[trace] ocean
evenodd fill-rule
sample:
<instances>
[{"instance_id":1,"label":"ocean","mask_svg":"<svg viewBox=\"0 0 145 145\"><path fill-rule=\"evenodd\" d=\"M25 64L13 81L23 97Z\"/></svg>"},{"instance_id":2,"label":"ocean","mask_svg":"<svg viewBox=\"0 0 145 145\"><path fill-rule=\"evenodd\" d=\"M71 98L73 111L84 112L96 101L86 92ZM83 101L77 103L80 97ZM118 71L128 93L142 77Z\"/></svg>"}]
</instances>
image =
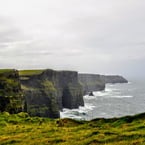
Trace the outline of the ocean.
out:
<instances>
[{"instance_id":1,"label":"ocean","mask_svg":"<svg viewBox=\"0 0 145 145\"><path fill-rule=\"evenodd\" d=\"M62 112L60 112L61 118L71 118L81 120L91 120L97 118L106 118L119 117L128 115L132 115L140 113L145 112L145 80L131 80L133 81L129 81L129 83L115 84L107 84L105 90L103 91L93 92L94 96L90 96L86 95L84 97L85 106L81 106L77 109L68 109L64 108Z\"/></svg>"}]
</instances>

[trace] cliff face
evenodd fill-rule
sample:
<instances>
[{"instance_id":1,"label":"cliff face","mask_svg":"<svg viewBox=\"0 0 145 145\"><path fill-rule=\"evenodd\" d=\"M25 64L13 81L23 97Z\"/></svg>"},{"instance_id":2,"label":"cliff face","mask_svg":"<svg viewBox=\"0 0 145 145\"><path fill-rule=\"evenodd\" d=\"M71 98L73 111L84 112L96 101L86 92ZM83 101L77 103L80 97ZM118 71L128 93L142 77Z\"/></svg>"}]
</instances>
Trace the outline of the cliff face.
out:
<instances>
[{"instance_id":1,"label":"cliff face","mask_svg":"<svg viewBox=\"0 0 145 145\"><path fill-rule=\"evenodd\" d=\"M128 83L128 81L124 78L122 76L114 75L107 75L109 76L105 75L101 75L101 79L102 79L104 83Z\"/></svg>"},{"instance_id":2,"label":"cliff face","mask_svg":"<svg viewBox=\"0 0 145 145\"><path fill-rule=\"evenodd\" d=\"M105 89L105 84L102 80L100 76L101 75L93 74L79 74L79 80L81 83L83 87L83 91L85 95L87 92L96 91L100 91Z\"/></svg>"},{"instance_id":3,"label":"cliff face","mask_svg":"<svg viewBox=\"0 0 145 145\"><path fill-rule=\"evenodd\" d=\"M58 81L56 87L57 88L59 88L58 92L58 96L60 96L59 99L59 103L60 109L65 108L71 108L69 109L75 108L79 108L77 107L82 106L84 105L83 96L82 88L78 80L78 73L73 71L60 71L62 72L57 72L58 79L57 79ZM61 102L62 100L62 104Z\"/></svg>"},{"instance_id":4,"label":"cliff face","mask_svg":"<svg viewBox=\"0 0 145 145\"><path fill-rule=\"evenodd\" d=\"M108 83L127 83L128 81L124 78L122 76L114 75L109 76L105 75L91 74L79 74L78 77L79 75L79 80L83 87L83 90L84 94L85 94L92 91L100 91L105 89L105 84Z\"/></svg>"},{"instance_id":5,"label":"cliff face","mask_svg":"<svg viewBox=\"0 0 145 145\"><path fill-rule=\"evenodd\" d=\"M21 82L23 90L25 95L24 94L26 101L25 106L25 110L32 116L41 116L45 117L58 118L59 116L59 109L66 108L76 108L80 106L80 105L84 105L83 99L82 90L81 86L78 81L78 76L77 72L69 71L59 71L49 70L45 70L40 72L39 71L29 72L29 74L26 70L23 74L22 70L20 73Z\"/></svg>"},{"instance_id":6,"label":"cliff face","mask_svg":"<svg viewBox=\"0 0 145 145\"><path fill-rule=\"evenodd\" d=\"M10 113L17 113L21 111L22 111L22 95L19 79L18 71L14 70L0 70L0 110L1 112L6 111Z\"/></svg>"}]
</instances>

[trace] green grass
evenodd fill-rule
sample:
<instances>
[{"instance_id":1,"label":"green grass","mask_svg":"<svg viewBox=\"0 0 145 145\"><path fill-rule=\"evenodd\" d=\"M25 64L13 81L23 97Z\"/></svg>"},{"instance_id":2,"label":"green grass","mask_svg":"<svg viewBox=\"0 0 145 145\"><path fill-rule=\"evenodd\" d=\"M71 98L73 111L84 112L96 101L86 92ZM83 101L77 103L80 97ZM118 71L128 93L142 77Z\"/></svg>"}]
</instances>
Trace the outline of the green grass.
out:
<instances>
[{"instance_id":1,"label":"green grass","mask_svg":"<svg viewBox=\"0 0 145 145\"><path fill-rule=\"evenodd\" d=\"M0 73L3 73L13 71L13 69L0 69Z\"/></svg>"},{"instance_id":2,"label":"green grass","mask_svg":"<svg viewBox=\"0 0 145 145\"><path fill-rule=\"evenodd\" d=\"M19 70L19 75L22 76L28 76L41 74L44 70Z\"/></svg>"},{"instance_id":3,"label":"green grass","mask_svg":"<svg viewBox=\"0 0 145 145\"><path fill-rule=\"evenodd\" d=\"M43 69L45 70L41 69L43 70L19 70L19 75L21 76L25 76L38 75L45 71L53 71L55 70L49 69ZM75 72L73 71L67 71L63 70L61 71L55 71L57 72L67 72L65 73L71 72ZM24 79L25 79L25 78L24 77Z\"/></svg>"},{"instance_id":4,"label":"green grass","mask_svg":"<svg viewBox=\"0 0 145 145\"><path fill-rule=\"evenodd\" d=\"M133 116L129 116L120 118L104 119L103 118L90 121L80 121L69 119L59 119L55 120L46 118L33 117L29 117L27 113L22 113L11 115L5 112L6 113L1 113L0 118L0 145L7 145L11 144L18 145L55 145L55 144L62 145L115 145L145 145L145 113Z\"/></svg>"}]
</instances>

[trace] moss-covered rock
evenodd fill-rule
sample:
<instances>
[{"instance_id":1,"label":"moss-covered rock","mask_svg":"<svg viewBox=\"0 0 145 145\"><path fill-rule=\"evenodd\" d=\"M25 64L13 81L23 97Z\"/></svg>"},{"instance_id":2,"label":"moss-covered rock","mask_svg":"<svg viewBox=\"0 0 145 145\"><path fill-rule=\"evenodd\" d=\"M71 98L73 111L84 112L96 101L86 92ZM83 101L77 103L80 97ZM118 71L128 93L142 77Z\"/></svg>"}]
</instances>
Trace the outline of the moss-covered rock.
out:
<instances>
[{"instance_id":1,"label":"moss-covered rock","mask_svg":"<svg viewBox=\"0 0 145 145\"><path fill-rule=\"evenodd\" d=\"M32 87L30 87L25 84L26 85L22 85L26 87L22 87L23 89L25 100L25 107L24 107L26 112L27 112L32 116L47 117L54 118L58 118L59 116L59 112L57 100L56 91L53 85L50 81L38 80L36 82L38 87L30 86ZM29 86L29 81L28 84Z\"/></svg>"},{"instance_id":2,"label":"moss-covered rock","mask_svg":"<svg viewBox=\"0 0 145 145\"><path fill-rule=\"evenodd\" d=\"M0 70L0 110L1 112L6 111L10 113L17 113L21 111L22 111L22 94L20 84L19 78L18 71L14 70Z\"/></svg>"}]
</instances>

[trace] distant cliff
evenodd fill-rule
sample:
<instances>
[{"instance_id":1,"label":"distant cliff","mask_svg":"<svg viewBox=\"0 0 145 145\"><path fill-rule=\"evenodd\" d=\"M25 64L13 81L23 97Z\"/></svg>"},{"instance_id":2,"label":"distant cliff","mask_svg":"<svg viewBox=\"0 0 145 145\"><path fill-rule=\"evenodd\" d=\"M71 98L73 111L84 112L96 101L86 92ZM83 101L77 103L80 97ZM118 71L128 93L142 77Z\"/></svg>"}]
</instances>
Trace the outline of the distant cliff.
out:
<instances>
[{"instance_id":1,"label":"distant cliff","mask_svg":"<svg viewBox=\"0 0 145 145\"><path fill-rule=\"evenodd\" d=\"M73 108L77 108L81 105L84 105L82 89L81 86L78 81L78 74L77 72L69 71L64 71L44 70L27 70L19 72L23 91L26 102L25 103L25 110L32 116L41 116L45 117L58 118L59 116L59 110L63 108L68 108L72 109Z\"/></svg>"},{"instance_id":2,"label":"distant cliff","mask_svg":"<svg viewBox=\"0 0 145 145\"><path fill-rule=\"evenodd\" d=\"M101 78L104 83L128 83L128 82L124 77L117 75L101 75Z\"/></svg>"},{"instance_id":3,"label":"distant cliff","mask_svg":"<svg viewBox=\"0 0 145 145\"><path fill-rule=\"evenodd\" d=\"M114 75L109 75L111 76L107 75L91 74L79 74L79 80L83 88L83 90L84 94L85 94L92 91L100 91L105 89L105 84L110 83L127 83L128 81L124 78L122 76Z\"/></svg>"},{"instance_id":4,"label":"distant cliff","mask_svg":"<svg viewBox=\"0 0 145 145\"><path fill-rule=\"evenodd\" d=\"M101 75L96 74L79 74L78 77L79 75L79 80L83 87L83 91L85 95L87 92L96 91L100 91L105 89L105 85L104 80L103 82L100 76Z\"/></svg>"},{"instance_id":5,"label":"distant cliff","mask_svg":"<svg viewBox=\"0 0 145 145\"><path fill-rule=\"evenodd\" d=\"M17 113L21 111L22 111L22 105L23 107L22 99L22 95L19 79L18 71L16 70L4 69L6 70L2 69L4 70L0 70L0 112L6 111L10 113Z\"/></svg>"}]
</instances>

